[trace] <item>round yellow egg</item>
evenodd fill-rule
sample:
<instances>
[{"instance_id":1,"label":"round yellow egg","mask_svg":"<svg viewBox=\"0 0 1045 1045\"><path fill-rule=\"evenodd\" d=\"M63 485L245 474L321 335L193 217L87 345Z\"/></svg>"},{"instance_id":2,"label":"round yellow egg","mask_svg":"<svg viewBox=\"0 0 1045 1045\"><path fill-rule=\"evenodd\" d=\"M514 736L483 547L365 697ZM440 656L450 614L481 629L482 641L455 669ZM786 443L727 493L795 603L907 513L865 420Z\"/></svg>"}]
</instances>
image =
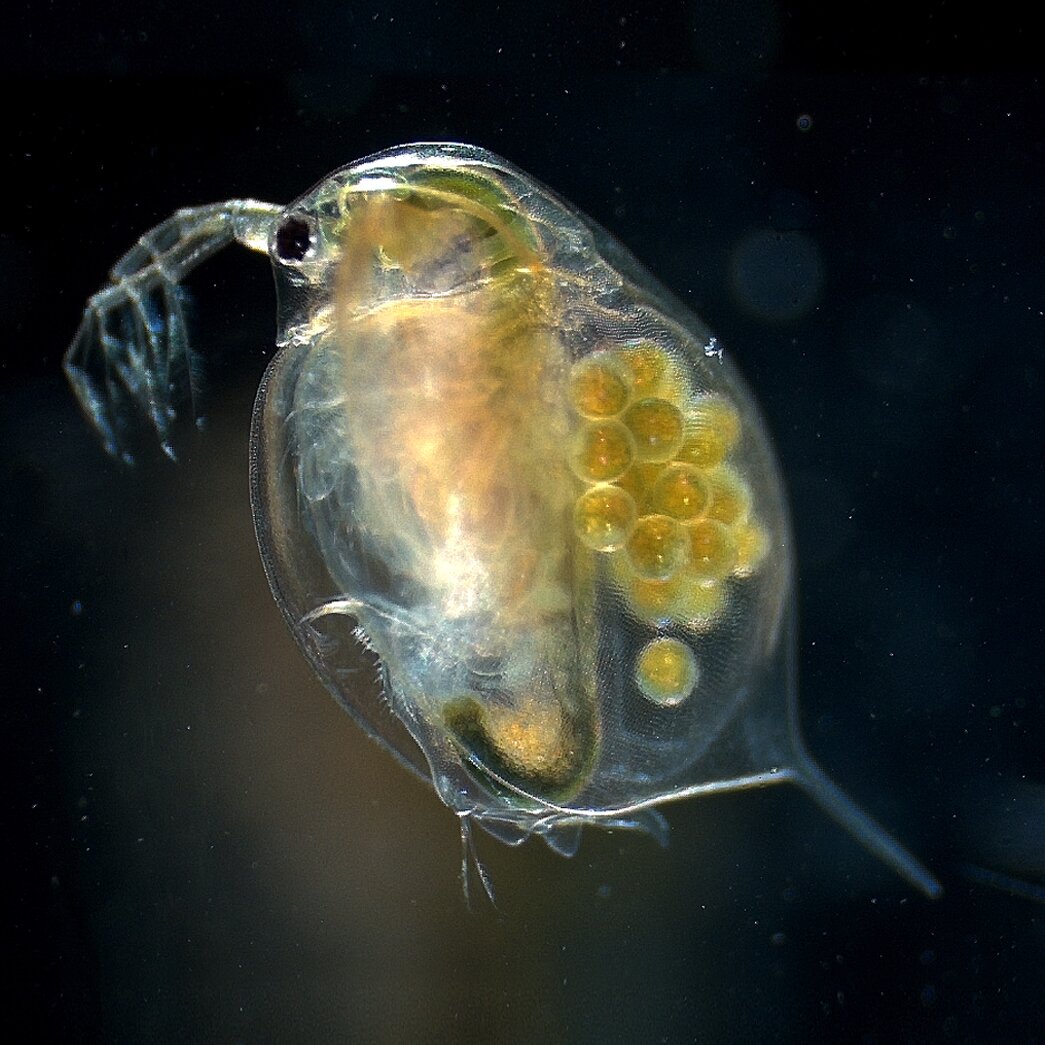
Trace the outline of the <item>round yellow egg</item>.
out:
<instances>
[{"instance_id":1,"label":"round yellow egg","mask_svg":"<svg viewBox=\"0 0 1045 1045\"><path fill-rule=\"evenodd\" d=\"M589 423L582 426L574 441L571 458L571 464L576 475L586 482L593 483L609 481L621 476L629 467L635 456L634 440L626 427L618 421L609 420Z\"/></svg>"},{"instance_id":2,"label":"round yellow egg","mask_svg":"<svg viewBox=\"0 0 1045 1045\"><path fill-rule=\"evenodd\" d=\"M682 464L673 464L664 469L659 475L646 501L646 506L649 511L666 515L684 522L691 521L703 515L711 500L709 489L699 470L692 465Z\"/></svg>"},{"instance_id":3,"label":"round yellow egg","mask_svg":"<svg viewBox=\"0 0 1045 1045\"><path fill-rule=\"evenodd\" d=\"M670 369L668 357L664 351L651 342L628 347L622 354L623 361L630 377L632 389L636 398L641 398L653 395L661 390L667 382Z\"/></svg>"},{"instance_id":4,"label":"round yellow egg","mask_svg":"<svg viewBox=\"0 0 1045 1045\"><path fill-rule=\"evenodd\" d=\"M721 580L730 574L737 561L736 543L729 529L717 521L706 519L691 524L686 528L690 538L689 570L703 580Z\"/></svg>"},{"instance_id":5,"label":"round yellow egg","mask_svg":"<svg viewBox=\"0 0 1045 1045\"><path fill-rule=\"evenodd\" d=\"M683 439L683 420L680 412L673 404L663 399L649 397L633 403L625 413L623 419L634 439L637 458L647 462L664 462L670 460L681 447Z\"/></svg>"},{"instance_id":6,"label":"round yellow egg","mask_svg":"<svg viewBox=\"0 0 1045 1045\"><path fill-rule=\"evenodd\" d=\"M590 418L608 418L619 414L627 404L630 395L625 374L620 366L604 355L581 360L573 366L570 377L570 393L573 406L582 416Z\"/></svg>"},{"instance_id":7,"label":"round yellow egg","mask_svg":"<svg viewBox=\"0 0 1045 1045\"><path fill-rule=\"evenodd\" d=\"M698 681L698 668L695 656L689 646L675 638L666 637L655 639L648 643L637 656L635 668L635 681L640 692L653 703L667 707L674 707L683 703L693 691Z\"/></svg>"},{"instance_id":8,"label":"round yellow egg","mask_svg":"<svg viewBox=\"0 0 1045 1045\"><path fill-rule=\"evenodd\" d=\"M684 529L677 520L664 515L643 515L638 519L626 545L629 560L633 569L639 577L649 580L665 580L686 564L689 553L690 542Z\"/></svg>"},{"instance_id":9,"label":"round yellow egg","mask_svg":"<svg viewBox=\"0 0 1045 1045\"><path fill-rule=\"evenodd\" d=\"M585 491L575 502L574 523L576 535L585 545L593 550L603 552L621 548L634 529L638 512L630 494L616 486L600 484Z\"/></svg>"}]
</instances>

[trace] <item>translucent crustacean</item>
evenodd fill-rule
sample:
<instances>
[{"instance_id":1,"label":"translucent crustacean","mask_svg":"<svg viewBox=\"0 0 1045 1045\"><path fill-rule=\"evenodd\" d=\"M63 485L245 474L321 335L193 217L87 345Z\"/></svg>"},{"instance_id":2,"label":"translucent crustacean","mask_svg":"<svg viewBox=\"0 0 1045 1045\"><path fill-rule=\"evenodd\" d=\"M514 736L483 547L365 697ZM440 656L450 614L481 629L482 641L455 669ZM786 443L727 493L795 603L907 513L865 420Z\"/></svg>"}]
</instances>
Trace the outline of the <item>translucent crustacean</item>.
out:
<instances>
[{"instance_id":1,"label":"translucent crustacean","mask_svg":"<svg viewBox=\"0 0 1045 1045\"><path fill-rule=\"evenodd\" d=\"M792 545L782 483L764 423L748 390L701 323L674 300L606 233L511 164L477 147L433 142L397 147L337 170L286 208L244 199L180 211L147 234L113 269L111 284L92 298L64 364L74 388L110 453L124 454L128 422L143 412L168 453L175 410L192 397L192 359L181 306L180 281L202 261L232 241L269 254L279 287L278 350L260 385L252 426L251 485L257 536L272 591L307 658L333 694L365 729L426 780L458 815L467 844L472 820L509 844L537 834L562 855L575 853L582 824L644 830L664 842L667 828L658 805L691 796L791 781L801 786L879 857L931 897L940 891L935 877L826 778L801 741L796 714ZM351 650L361 640L380 656L385 691L379 699L359 689Z\"/></svg>"}]
</instances>

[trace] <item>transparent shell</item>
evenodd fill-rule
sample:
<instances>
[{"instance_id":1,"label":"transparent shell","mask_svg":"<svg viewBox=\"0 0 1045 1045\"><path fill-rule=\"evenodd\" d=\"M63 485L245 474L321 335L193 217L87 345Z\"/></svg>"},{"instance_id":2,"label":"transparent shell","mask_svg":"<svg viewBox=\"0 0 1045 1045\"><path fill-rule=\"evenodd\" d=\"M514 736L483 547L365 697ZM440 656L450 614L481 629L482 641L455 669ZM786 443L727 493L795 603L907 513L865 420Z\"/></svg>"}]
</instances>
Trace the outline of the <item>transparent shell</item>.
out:
<instances>
[{"instance_id":1,"label":"transparent shell","mask_svg":"<svg viewBox=\"0 0 1045 1045\"><path fill-rule=\"evenodd\" d=\"M537 834L562 854L574 853L583 824L636 828L666 837L659 804L688 796L790 780L803 786L877 854L931 895L940 887L924 868L826 779L802 746L795 715L792 543L782 482L765 424L745 384L698 319L679 305L606 233L524 173L480 148L441 143L397 147L336 171L286 208L237 200L224 205L224 236L257 248L266 239L279 294L278 350L259 388L252 429L252 492L258 541L274 595L315 671L360 724L433 785L447 806L509 843ZM88 307L96 330L112 329L110 315L178 282L195 261L176 274L145 260L131 275L145 287ZM115 422L105 415L106 385L87 381L84 359L98 338L82 327L67 364L85 405L111 446ZM162 343L151 345L130 388L161 436L170 404L157 402L154 359L164 355ZM360 690L354 649L360 641L377 653L385 682L380 700ZM171 352L187 352L179 322ZM118 352L102 345L103 370Z\"/></svg>"}]
</instances>

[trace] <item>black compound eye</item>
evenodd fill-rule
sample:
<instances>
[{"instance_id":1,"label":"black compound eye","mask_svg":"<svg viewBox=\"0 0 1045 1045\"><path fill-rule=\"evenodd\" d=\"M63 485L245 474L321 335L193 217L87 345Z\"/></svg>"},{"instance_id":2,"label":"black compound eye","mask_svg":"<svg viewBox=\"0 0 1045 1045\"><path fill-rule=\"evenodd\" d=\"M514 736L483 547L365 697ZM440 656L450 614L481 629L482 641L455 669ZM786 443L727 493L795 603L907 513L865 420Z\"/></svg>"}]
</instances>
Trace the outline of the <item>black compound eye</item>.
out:
<instances>
[{"instance_id":1,"label":"black compound eye","mask_svg":"<svg viewBox=\"0 0 1045 1045\"><path fill-rule=\"evenodd\" d=\"M294 262L303 260L312 245L312 233L311 224L304 215L296 214L284 218L277 229L275 241L277 256L283 261Z\"/></svg>"}]
</instances>

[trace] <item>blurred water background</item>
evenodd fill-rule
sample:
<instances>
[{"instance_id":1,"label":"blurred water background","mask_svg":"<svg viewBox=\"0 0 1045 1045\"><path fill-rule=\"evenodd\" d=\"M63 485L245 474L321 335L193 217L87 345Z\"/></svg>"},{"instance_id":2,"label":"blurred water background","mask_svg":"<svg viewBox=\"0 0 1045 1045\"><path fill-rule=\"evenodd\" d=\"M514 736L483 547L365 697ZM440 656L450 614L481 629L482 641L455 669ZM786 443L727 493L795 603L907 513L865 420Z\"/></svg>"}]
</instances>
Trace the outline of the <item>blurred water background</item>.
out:
<instances>
[{"instance_id":1,"label":"blurred water background","mask_svg":"<svg viewBox=\"0 0 1045 1045\"><path fill-rule=\"evenodd\" d=\"M4 144L7 200L0 219L0 523L4 574L6 913L12 1011L41 1041L444 1042L953 1042L1045 1040L1045 733L1042 562L1045 156L1041 65L1022 17L926 5L855 13L767 1L463 6L432 2L205 5L192 0L175 6L20 4L9 15ZM176 467L155 452L132 471L104 457L66 390L59 365L86 298L136 236L180 206L242 196L286 202L337 166L403 140L473 141L512 159L610 229L710 325L751 381L770 420L791 493L799 551L801 715L811 748L832 775L940 874L946 895L931 904L867 855L795 790L723 796L669 808L673 844L663 852L645 837L589 831L571 862L535 843L513 850L478 840L498 891L498 909L466 910L458 881L459 843L453 814L364 737L310 674L268 593L253 537L247 488L249 408L272 344L275 306L266 259L232 251L194 277L197 343L208 364L208 431Z\"/></svg>"}]
</instances>

